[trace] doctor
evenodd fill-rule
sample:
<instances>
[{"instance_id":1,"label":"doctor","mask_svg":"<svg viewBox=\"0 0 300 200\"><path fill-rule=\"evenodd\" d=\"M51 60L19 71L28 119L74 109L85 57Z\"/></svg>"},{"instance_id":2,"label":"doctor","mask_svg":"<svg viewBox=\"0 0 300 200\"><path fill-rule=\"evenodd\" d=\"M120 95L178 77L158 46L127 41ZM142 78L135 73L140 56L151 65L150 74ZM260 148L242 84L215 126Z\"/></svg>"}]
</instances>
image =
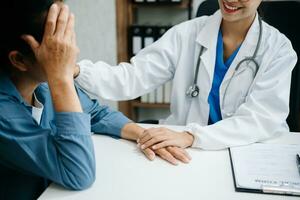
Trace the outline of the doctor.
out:
<instances>
[{"instance_id":1,"label":"doctor","mask_svg":"<svg viewBox=\"0 0 300 200\"><path fill-rule=\"evenodd\" d=\"M256 11L262 0L219 0L220 9L213 16L196 18L178 25L169 30L161 39L143 50L128 63L121 63L117 66L111 66L103 62L93 63L85 59L79 63L80 69L76 69L77 83L92 95L111 100L122 100L133 99L157 88L168 81L173 79L173 88L171 100L171 115L165 120L164 124L185 125L187 131L180 133L163 128L151 129L147 130L138 140L141 148L159 149L166 146L174 146L185 148L190 146L208 150L215 150L240 145L245 145L267 139L289 130L286 121L289 111L289 94L292 71L297 61L297 57L289 40L275 28L262 21Z\"/></svg>"}]
</instances>

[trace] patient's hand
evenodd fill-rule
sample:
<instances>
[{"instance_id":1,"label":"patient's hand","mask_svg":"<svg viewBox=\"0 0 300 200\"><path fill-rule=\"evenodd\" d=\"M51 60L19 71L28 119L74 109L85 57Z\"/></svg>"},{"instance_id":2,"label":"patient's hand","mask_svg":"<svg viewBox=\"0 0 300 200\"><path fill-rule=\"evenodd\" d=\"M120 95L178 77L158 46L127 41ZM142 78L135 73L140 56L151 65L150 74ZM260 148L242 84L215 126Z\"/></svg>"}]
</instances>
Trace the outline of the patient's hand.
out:
<instances>
[{"instance_id":1,"label":"patient's hand","mask_svg":"<svg viewBox=\"0 0 300 200\"><path fill-rule=\"evenodd\" d=\"M76 39L74 27L75 22L74 15L69 12L68 6L64 5L60 7L54 3L50 8L46 23L45 28L43 39L40 44L33 36L28 35L24 35L23 38L31 47L33 51L36 58L38 64L42 67L49 82L49 79L54 80L68 79L67 80L73 79L74 72L74 68L79 50L76 43Z\"/></svg>"},{"instance_id":2,"label":"patient's hand","mask_svg":"<svg viewBox=\"0 0 300 200\"><path fill-rule=\"evenodd\" d=\"M161 158L174 165L178 165L178 161L180 161L184 163L189 163L191 159L190 155L184 149L177 147L165 147L167 148L162 148L154 151L151 149L150 148L142 150L148 159L153 160L154 160L155 156L155 154L161 157Z\"/></svg>"},{"instance_id":3,"label":"patient's hand","mask_svg":"<svg viewBox=\"0 0 300 200\"><path fill-rule=\"evenodd\" d=\"M156 148L158 149L154 150L151 148L143 148L142 151L149 160L154 160L156 155L160 156L163 159L169 162L174 165L178 165L178 160L184 163L188 163L191 159L191 158L187 152L182 148L178 147L168 146L169 147L160 148ZM134 123L127 123L122 129L121 133L121 137L125 139L138 141L136 142L140 145L140 142L146 142L146 139L145 141L138 138L142 138L148 134L149 130L157 130L155 129L149 129L147 130L141 127Z\"/></svg>"}]
</instances>

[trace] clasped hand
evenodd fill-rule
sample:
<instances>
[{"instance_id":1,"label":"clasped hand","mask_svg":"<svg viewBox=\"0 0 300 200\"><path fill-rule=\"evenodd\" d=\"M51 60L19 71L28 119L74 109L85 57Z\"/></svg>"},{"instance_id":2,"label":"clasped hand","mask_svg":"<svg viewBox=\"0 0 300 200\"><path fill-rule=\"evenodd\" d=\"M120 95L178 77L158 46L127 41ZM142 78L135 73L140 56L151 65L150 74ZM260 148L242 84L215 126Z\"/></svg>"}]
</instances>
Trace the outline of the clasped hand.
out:
<instances>
[{"instance_id":1,"label":"clasped hand","mask_svg":"<svg viewBox=\"0 0 300 200\"><path fill-rule=\"evenodd\" d=\"M184 149L191 146L193 142L194 138L190 133L186 132L178 132L165 128L151 128L144 131L142 135L137 139L138 146L146 155L149 158L153 157L152 152L153 151L161 157L166 160L172 164L176 165L178 164L177 160L187 163L192 159L189 155Z\"/></svg>"}]
</instances>

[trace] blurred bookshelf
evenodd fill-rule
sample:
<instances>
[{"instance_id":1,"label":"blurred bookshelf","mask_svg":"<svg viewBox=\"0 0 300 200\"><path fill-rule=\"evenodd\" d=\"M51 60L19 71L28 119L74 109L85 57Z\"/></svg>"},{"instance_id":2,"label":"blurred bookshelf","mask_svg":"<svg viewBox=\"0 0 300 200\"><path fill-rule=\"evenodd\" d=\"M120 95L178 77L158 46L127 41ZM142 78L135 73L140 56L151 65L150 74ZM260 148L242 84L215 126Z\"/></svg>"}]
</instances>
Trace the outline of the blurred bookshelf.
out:
<instances>
[{"instance_id":1,"label":"blurred bookshelf","mask_svg":"<svg viewBox=\"0 0 300 200\"><path fill-rule=\"evenodd\" d=\"M116 0L117 26L117 37L118 53L117 51L118 62L129 62L130 58L136 54L141 49L160 38L169 28L176 24L186 20L191 19L192 13L192 0L136 0ZM150 93L142 97L129 101L119 102L119 110L125 114L128 117L135 121L139 121L139 109L146 109L152 110L157 109L170 109L170 96L166 96L165 88L163 90L163 96L157 94L153 97L154 94ZM141 46L137 47L136 40L140 31L145 36L152 34L147 40L144 37L141 41ZM166 19L166 17L169 21L162 22L162 18ZM171 89L169 87L167 92L171 93ZM153 40L149 40L152 36ZM157 98L159 95L159 101Z\"/></svg>"}]
</instances>

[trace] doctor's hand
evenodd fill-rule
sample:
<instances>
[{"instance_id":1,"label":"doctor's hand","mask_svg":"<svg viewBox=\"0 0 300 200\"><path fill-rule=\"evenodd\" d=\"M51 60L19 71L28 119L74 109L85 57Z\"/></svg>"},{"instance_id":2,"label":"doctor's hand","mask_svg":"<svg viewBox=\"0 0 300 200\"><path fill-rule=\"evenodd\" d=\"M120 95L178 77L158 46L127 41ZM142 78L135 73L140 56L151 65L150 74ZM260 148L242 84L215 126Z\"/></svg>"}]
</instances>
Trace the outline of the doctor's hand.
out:
<instances>
[{"instance_id":1,"label":"doctor's hand","mask_svg":"<svg viewBox=\"0 0 300 200\"><path fill-rule=\"evenodd\" d=\"M76 64L74 70L74 75L73 73L74 78L77 78L79 76L80 72L80 68L78 64Z\"/></svg>"},{"instance_id":2,"label":"doctor's hand","mask_svg":"<svg viewBox=\"0 0 300 200\"><path fill-rule=\"evenodd\" d=\"M153 160L155 159L155 155L157 155L163 159L164 160L174 165L178 165L178 161L180 161L184 163L189 163L191 159L190 155L183 149L182 148L174 147L165 147L167 148L162 148L154 151L154 152L149 148L142 150L148 159Z\"/></svg>"},{"instance_id":3,"label":"doctor's hand","mask_svg":"<svg viewBox=\"0 0 300 200\"><path fill-rule=\"evenodd\" d=\"M171 146L175 146L181 148L186 148L192 146L194 139L193 135L187 132L178 132L165 128L151 128L149 129L144 131L137 141L138 142L138 146L143 150L149 148L153 150L155 150Z\"/></svg>"}]
</instances>

